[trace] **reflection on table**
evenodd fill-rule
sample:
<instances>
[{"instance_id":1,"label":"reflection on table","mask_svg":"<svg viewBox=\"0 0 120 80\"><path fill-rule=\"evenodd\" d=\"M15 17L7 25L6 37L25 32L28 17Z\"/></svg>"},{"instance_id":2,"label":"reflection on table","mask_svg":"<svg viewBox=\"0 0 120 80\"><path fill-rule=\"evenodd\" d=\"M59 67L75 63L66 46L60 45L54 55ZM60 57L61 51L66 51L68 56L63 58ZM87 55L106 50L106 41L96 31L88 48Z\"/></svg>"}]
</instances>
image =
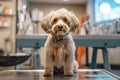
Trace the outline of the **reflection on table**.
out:
<instances>
[{"instance_id":1,"label":"reflection on table","mask_svg":"<svg viewBox=\"0 0 120 80\"><path fill-rule=\"evenodd\" d=\"M77 72L79 73L77 73L73 76L64 76L63 74L59 74L49 77L45 77L43 76L44 72L44 70L13 70L1 71L0 74L0 80L29 80L27 79L32 80L120 80L120 77L116 76L109 72L105 70L101 69L93 69L95 70L87 69L82 69Z\"/></svg>"}]
</instances>

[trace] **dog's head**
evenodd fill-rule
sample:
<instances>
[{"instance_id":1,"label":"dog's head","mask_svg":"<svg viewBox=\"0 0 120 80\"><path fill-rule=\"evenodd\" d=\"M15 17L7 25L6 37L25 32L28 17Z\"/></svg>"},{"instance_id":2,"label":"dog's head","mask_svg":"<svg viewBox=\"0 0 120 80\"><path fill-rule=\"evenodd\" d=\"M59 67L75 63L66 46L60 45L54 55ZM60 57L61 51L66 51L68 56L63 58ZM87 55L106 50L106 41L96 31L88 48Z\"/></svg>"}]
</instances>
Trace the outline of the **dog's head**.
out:
<instances>
[{"instance_id":1,"label":"dog's head","mask_svg":"<svg viewBox=\"0 0 120 80\"><path fill-rule=\"evenodd\" d=\"M65 9L58 9L60 10L52 11L48 14L48 15L43 18L41 22L41 27L46 31L44 32L51 33L51 32L57 35L64 35L68 32L70 31L71 32L75 32L79 25L79 21L77 17L71 12Z\"/></svg>"}]
</instances>

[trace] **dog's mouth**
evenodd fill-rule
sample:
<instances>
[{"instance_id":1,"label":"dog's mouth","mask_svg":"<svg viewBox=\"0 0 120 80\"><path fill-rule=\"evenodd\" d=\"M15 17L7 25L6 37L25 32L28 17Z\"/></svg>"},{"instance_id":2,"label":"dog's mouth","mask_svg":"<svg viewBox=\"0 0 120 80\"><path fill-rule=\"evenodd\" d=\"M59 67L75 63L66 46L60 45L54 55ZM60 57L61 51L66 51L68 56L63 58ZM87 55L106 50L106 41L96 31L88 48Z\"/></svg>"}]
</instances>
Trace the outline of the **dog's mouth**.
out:
<instances>
[{"instance_id":1,"label":"dog's mouth","mask_svg":"<svg viewBox=\"0 0 120 80\"><path fill-rule=\"evenodd\" d=\"M62 24L62 26L54 25L53 27L52 25L52 30L51 35L52 33L53 40L56 44L56 42L60 42L63 41L66 37L67 39L67 37L69 33L69 28L67 26L63 26Z\"/></svg>"},{"instance_id":2,"label":"dog's mouth","mask_svg":"<svg viewBox=\"0 0 120 80\"><path fill-rule=\"evenodd\" d=\"M64 36L69 30L67 27L63 26L56 26L51 30L53 31L55 35L59 37L60 36Z\"/></svg>"},{"instance_id":3,"label":"dog's mouth","mask_svg":"<svg viewBox=\"0 0 120 80\"><path fill-rule=\"evenodd\" d=\"M67 37L69 33L69 30L68 32L63 30L58 30L54 33L52 33L53 39L54 42L57 43L61 42L62 41L67 38Z\"/></svg>"},{"instance_id":4,"label":"dog's mouth","mask_svg":"<svg viewBox=\"0 0 120 80\"><path fill-rule=\"evenodd\" d=\"M67 32L67 30L56 30L56 33L55 31L56 36L60 37L64 36Z\"/></svg>"}]
</instances>

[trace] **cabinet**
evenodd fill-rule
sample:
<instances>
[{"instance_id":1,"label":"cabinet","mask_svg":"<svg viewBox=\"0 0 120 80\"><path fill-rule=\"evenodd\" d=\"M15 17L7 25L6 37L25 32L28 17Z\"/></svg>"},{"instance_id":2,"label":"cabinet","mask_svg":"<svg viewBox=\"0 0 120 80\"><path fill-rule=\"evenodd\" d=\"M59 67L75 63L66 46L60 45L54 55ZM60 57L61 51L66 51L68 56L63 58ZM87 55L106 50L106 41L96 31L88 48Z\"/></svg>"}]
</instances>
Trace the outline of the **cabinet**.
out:
<instances>
[{"instance_id":1,"label":"cabinet","mask_svg":"<svg viewBox=\"0 0 120 80\"><path fill-rule=\"evenodd\" d=\"M7 27L13 26L12 25L12 23L13 19L12 19L14 15L13 16L14 12L13 14L13 8L12 7L14 6L10 5L13 0L0 0L0 27L4 27L2 28Z\"/></svg>"},{"instance_id":2,"label":"cabinet","mask_svg":"<svg viewBox=\"0 0 120 80\"><path fill-rule=\"evenodd\" d=\"M3 49L5 53L14 53L15 52L15 48L16 38L15 39L16 35L16 0L0 0L0 48L2 48ZM5 9L6 7L6 11Z\"/></svg>"},{"instance_id":3,"label":"cabinet","mask_svg":"<svg viewBox=\"0 0 120 80\"><path fill-rule=\"evenodd\" d=\"M3 27L1 28L11 27L13 22L13 19L14 15L12 14L0 14L0 28ZM4 19L4 23L3 21ZM6 23L5 21L6 19Z\"/></svg>"}]
</instances>

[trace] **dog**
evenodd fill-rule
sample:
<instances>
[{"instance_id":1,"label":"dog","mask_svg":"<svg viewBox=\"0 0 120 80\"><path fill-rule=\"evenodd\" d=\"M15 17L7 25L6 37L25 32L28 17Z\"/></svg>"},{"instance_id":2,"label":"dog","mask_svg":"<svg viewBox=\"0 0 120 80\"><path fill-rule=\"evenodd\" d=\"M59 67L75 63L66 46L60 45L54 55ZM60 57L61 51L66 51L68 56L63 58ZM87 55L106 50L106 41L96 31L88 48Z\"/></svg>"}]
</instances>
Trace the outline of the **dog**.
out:
<instances>
[{"instance_id":1,"label":"dog","mask_svg":"<svg viewBox=\"0 0 120 80\"><path fill-rule=\"evenodd\" d=\"M75 32L79 25L79 20L72 11L68 11L67 9L63 8L61 9L59 9L55 11L52 11L46 16L41 20L41 26L45 32L49 33L50 34L47 39L45 45L46 54L45 55L45 71L44 76L51 76L53 75L53 71L54 67L58 68L58 69L62 67L63 67L63 71L64 75L69 76L73 76L76 71L77 73L78 69L78 65L75 59L75 45L73 39L71 35L71 32Z\"/></svg>"}]
</instances>

